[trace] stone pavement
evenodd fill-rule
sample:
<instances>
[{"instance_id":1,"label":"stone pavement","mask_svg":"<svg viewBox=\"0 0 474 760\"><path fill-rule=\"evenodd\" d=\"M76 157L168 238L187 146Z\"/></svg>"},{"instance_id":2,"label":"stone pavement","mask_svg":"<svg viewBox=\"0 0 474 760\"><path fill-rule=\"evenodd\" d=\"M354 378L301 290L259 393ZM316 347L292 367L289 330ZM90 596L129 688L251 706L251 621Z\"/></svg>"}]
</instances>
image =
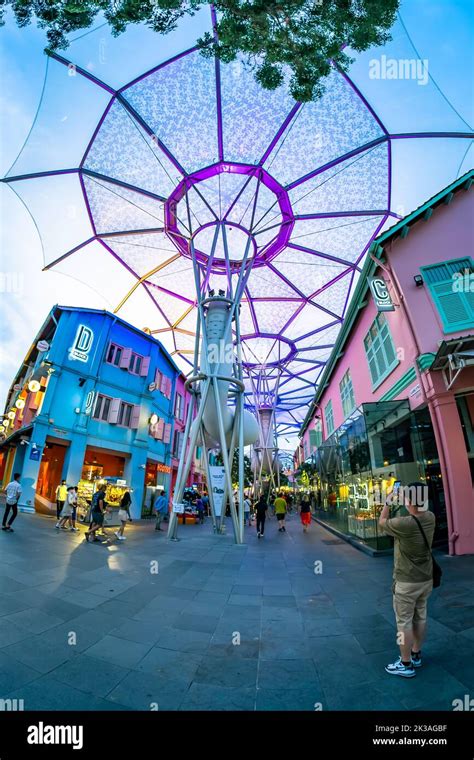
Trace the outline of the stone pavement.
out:
<instances>
[{"instance_id":1,"label":"stone pavement","mask_svg":"<svg viewBox=\"0 0 474 760\"><path fill-rule=\"evenodd\" d=\"M0 698L23 698L25 710L314 710L316 705L325 710L452 710L452 700L474 694L474 556L453 558L437 553L444 570L443 585L432 597L429 638L424 649L424 665L414 679L404 680L387 675L383 668L397 656L390 589L391 557L370 558L313 523L308 535L303 534L297 515L288 520L287 534L278 534L275 519L268 520L265 539L258 541L254 529L246 529L248 545L235 547L231 536L213 536L209 525L180 527L181 542L171 543L149 523L134 524L127 528L128 541L99 545L86 545L82 533L55 532L53 518L19 514L13 535L0 531ZM314 562L323 561L322 574L314 574Z\"/></svg>"}]
</instances>

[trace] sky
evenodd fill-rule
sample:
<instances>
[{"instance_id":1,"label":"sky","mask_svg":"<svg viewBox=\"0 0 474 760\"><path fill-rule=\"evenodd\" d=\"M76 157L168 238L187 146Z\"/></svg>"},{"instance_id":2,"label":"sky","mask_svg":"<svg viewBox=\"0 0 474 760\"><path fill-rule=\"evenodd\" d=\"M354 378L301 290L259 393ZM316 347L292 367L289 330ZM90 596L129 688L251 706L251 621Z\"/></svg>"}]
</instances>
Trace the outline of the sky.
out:
<instances>
[{"instance_id":1,"label":"sky","mask_svg":"<svg viewBox=\"0 0 474 760\"><path fill-rule=\"evenodd\" d=\"M57 206L57 198L70 191L63 179L50 196L34 181L29 188L22 187L23 202L7 185L0 185L0 254L1 258L0 347L0 400L3 404L10 382L51 307L57 303L113 310L130 285L129 277L118 265L111 278L110 261L93 249L83 257L73 257L53 270L42 271L44 264L70 247L72 231L84 224L84 237L88 237L85 217L77 218L77 204L72 196L70 206ZM465 131L474 123L472 86L474 13L473 0L402 0L401 17L423 63L412 78L389 80L386 76L390 61L417 58L399 20L393 30L393 41L382 48L357 55L349 73L390 132ZM11 13L0 31L0 63L2 74L0 89L0 173L4 176L77 165L109 96L52 60L48 65L47 83L41 110L26 145L22 148L33 124L44 81L47 58L44 53L45 32L32 25L18 30ZM181 22L177 30L164 38L140 26L131 27L116 40L98 20L92 31L77 33L64 55L116 88L153 66L192 46L200 35L209 28L209 8L205 8L194 17ZM473 166L473 149L466 140L397 140L394 151L392 210L403 216ZM143 328L148 315L133 312L123 316ZM439 89L426 76L426 70L434 78Z\"/></svg>"}]
</instances>

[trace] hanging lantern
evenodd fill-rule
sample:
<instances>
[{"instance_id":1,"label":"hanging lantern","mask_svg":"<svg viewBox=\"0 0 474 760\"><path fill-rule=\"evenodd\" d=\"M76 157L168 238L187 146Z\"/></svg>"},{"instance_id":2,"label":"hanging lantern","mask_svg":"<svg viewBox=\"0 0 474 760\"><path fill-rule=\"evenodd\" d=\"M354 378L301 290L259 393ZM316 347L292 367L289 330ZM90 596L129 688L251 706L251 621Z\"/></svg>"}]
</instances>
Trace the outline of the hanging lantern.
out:
<instances>
[{"instance_id":1,"label":"hanging lantern","mask_svg":"<svg viewBox=\"0 0 474 760\"><path fill-rule=\"evenodd\" d=\"M25 406L25 400L21 398L20 398L16 400L15 405L17 409L22 410Z\"/></svg>"},{"instance_id":2,"label":"hanging lantern","mask_svg":"<svg viewBox=\"0 0 474 760\"><path fill-rule=\"evenodd\" d=\"M39 391L41 387L40 383L36 380L31 380L28 385L28 389L30 392L35 393Z\"/></svg>"}]
</instances>

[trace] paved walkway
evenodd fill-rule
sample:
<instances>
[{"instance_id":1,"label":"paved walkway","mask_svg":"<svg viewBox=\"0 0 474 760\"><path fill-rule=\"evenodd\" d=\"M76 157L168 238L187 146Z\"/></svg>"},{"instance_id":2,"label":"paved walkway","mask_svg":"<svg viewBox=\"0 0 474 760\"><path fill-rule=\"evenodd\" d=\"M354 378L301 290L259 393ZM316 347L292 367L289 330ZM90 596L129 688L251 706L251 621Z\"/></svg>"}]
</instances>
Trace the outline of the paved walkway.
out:
<instances>
[{"instance_id":1,"label":"paved walkway","mask_svg":"<svg viewBox=\"0 0 474 760\"><path fill-rule=\"evenodd\" d=\"M445 572L443 587L436 591L431 605L430 636L424 650L425 664L414 679L404 681L387 675L382 667L396 658L390 590L391 557L370 558L315 524L305 536L296 516L289 519L286 535L277 532L275 519L268 520L265 540L257 541L254 529L247 529L248 545L235 547L231 536L212 536L209 525L180 527L181 542L171 543L149 523L129 526L127 542L87 546L81 533L55 532L52 518L19 514L13 535L0 531L0 698L23 698L25 709L140 710L314 710L316 705L329 710L452 710L452 700L474 692L474 557L440 558ZM314 574L314 562L322 560L322 575Z\"/></svg>"}]
</instances>

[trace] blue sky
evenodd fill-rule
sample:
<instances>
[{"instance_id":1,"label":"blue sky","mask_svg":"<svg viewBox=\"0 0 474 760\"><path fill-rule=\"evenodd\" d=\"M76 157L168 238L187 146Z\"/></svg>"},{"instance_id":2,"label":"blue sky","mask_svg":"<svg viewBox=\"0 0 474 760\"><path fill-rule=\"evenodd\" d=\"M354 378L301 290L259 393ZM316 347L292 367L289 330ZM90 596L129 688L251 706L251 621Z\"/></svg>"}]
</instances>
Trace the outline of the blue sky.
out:
<instances>
[{"instance_id":1,"label":"blue sky","mask_svg":"<svg viewBox=\"0 0 474 760\"><path fill-rule=\"evenodd\" d=\"M10 274L10 292L3 292L0 309L0 398L3 403L8 386L36 332L54 302L111 309L130 284L125 272L114 271L113 290L110 285L110 263L94 257L75 259L54 271L42 272L43 252L37 228L24 206L7 186L1 185L1 271L5 291L5 274ZM429 72L464 120L474 123L472 90L474 6L471 0L403 0L401 15L421 58L427 61ZM71 78L63 67L51 61L43 107L29 142L14 166L13 174L76 165L108 98L79 77ZM467 129L458 115L454 113L430 81L427 85L414 80L371 79L371 62L416 57L399 22L393 29L393 43L357 57L350 74L391 132ZM32 124L42 90L46 61L44 32L32 26L19 30L9 15L6 24L0 31L0 63L3 74L0 91L1 113L1 172L4 176L17 157ZM88 34L80 33L64 55L116 87L191 45L209 26L208 8L181 23L177 31L164 38L141 27L132 27L118 39L112 38L105 26ZM398 141L394 149L394 190L392 210L404 215L473 165L473 148L465 155L467 140ZM57 217L54 198L45 196L33 184L27 192L27 204L33 208L47 249L65 250L73 226L84 221ZM144 327L146 315L129 313L126 317Z\"/></svg>"}]
</instances>

